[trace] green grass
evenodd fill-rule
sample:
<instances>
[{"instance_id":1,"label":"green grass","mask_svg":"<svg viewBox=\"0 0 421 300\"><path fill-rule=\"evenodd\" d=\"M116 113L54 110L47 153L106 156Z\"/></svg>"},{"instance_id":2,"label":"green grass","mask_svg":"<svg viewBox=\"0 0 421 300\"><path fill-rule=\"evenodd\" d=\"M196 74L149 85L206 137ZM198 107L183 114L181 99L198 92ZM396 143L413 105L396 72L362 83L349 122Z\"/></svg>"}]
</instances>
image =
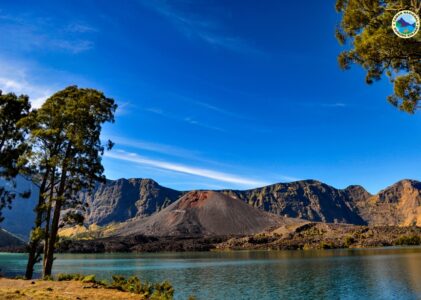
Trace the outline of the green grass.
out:
<instances>
[{"instance_id":1,"label":"green grass","mask_svg":"<svg viewBox=\"0 0 421 300\"><path fill-rule=\"evenodd\" d=\"M109 289L114 289L125 292L128 292L141 295L143 298L153 300L172 300L174 295L174 290L171 284L167 281L160 283L154 283L142 282L138 277L134 276L127 278L123 276L119 275L113 275L111 284L106 281L97 281L95 275L69 274L59 274L57 277L57 281L80 281L86 283L92 283L103 287Z\"/></svg>"}]
</instances>

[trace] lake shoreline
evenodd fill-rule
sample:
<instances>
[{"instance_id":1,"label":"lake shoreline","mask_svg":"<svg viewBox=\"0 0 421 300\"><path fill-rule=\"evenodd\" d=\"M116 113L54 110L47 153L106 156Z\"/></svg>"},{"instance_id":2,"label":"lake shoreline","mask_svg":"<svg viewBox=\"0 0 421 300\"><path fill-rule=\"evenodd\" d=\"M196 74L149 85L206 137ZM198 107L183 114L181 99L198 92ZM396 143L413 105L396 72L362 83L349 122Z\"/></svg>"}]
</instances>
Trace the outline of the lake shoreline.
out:
<instances>
[{"instance_id":1,"label":"lake shoreline","mask_svg":"<svg viewBox=\"0 0 421 300\"><path fill-rule=\"evenodd\" d=\"M54 278L58 278L59 274L71 274L96 275L98 281L110 280L111 276L117 274L125 277L136 276L144 282L158 282L169 281L175 289L174 299L186 299L193 294L199 299L263 299L261 300L298 298L307 299L321 298L332 299L339 298L372 299L374 294L379 298L394 298L386 296L400 295L401 299L416 299L421 291L421 249L417 247L383 247L385 248L282 251L264 251L260 250L246 251L171 252L151 253L57 254L53 274ZM0 254L0 265L5 276L12 277L23 275L26 261L26 254L6 254ZM37 279L41 276L41 266L37 265L35 275Z\"/></svg>"},{"instance_id":2,"label":"lake shoreline","mask_svg":"<svg viewBox=\"0 0 421 300\"><path fill-rule=\"evenodd\" d=\"M63 239L57 250L58 253L120 253L131 252L135 253L150 252L192 252L238 250L291 250L326 249L369 248L395 246L414 246L421 245L421 228L414 226L408 227L386 226L379 226L375 227L338 224L314 223L308 223L293 229L279 229L254 235L242 236L212 236L156 237L139 235L124 237L107 237L89 240ZM25 246L0 248L2 252L20 253L25 252Z\"/></svg>"}]
</instances>

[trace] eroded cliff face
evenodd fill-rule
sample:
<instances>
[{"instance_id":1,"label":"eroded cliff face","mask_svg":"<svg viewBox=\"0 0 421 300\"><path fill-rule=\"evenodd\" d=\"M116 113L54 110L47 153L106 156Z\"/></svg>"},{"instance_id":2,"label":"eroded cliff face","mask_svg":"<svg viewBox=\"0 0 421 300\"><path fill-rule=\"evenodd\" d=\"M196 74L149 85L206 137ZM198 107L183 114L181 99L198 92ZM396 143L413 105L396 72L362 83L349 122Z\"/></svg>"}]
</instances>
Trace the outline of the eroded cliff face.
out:
<instances>
[{"instance_id":1,"label":"eroded cliff face","mask_svg":"<svg viewBox=\"0 0 421 300\"><path fill-rule=\"evenodd\" d=\"M413 180L403 180L381 191L376 195L370 195L363 187L355 185L342 189L338 189L315 180L306 180L288 183L281 183L244 191L232 190L224 190L219 192L244 202L255 208L284 217L297 218L317 222L380 226L384 225L403 226L421 225L421 183ZM113 223L121 223L134 219L138 220L156 214L175 202L186 193L164 187L150 179L121 179L110 180L103 184L97 184L91 193L81 192L79 197L88 204L85 214L85 232L90 225L104 226ZM35 184L33 188L31 199L17 200L13 205L11 211L5 209L6 220L0 225L5 229L24 238L28 236L34 220L33 213L37 193Z\"/></svg>"},{"instance_id":2,"label":"eroded cliff face","mask_svg":"<svg viewBox=\"0 0 421 300\"><path fill-rule=\"evenodd\" d=\"M90 193L81 193L79 197L89 205L86 213L85 220L86 224L94 224L103 225L114 222L122 222L134 217L144 216L148 216L163 209L178 199L182 194L182 192L163 187L151 179L121 179L113 181L108 181L104 184L97 184L94 190Z\"/></svg>"},{"instance_id":3,"label":"eroded cliff face","mask_svg":"<svg viewBox=\"0 0 421 300\"><path fill-rule=\"evenodd\" d=\"M421 226L421 183L413 180L403 180L381 191L376 195L371 195L361 186L353 185L343 189L338 189L316 180L305 180L288 183L281 183L244 191L234 190L223 190L219 192L238 199L256 208L281 216L328 223L344 223L360 225L380 225L407 226L416 225ZM183 195L181 192L166 188L149 179L122 179L114 181L109 181L105 184L99 184L90 195L84 193L80 194L89 205L86 215L86 224L104 225L113 222L123 222L131 218L149 216L164 209Z\"/></svg>"},{"instance_id":4,"label":"eroded cliff face","mask_svg":"<svg viewBox=\"0 0 421 300\"><path fill-rule=\"evenodd\" d=\"M396 226L412 226L414 225L421 226L421 182L410 180L402 180L387 188L379 192L377 195L370 197L366 200L355 201L357 213L369 224L375 226L385 225Z\"/></svg>"},{"instance_id":5,"label":"eroded cliff face","mask_svg":"<svg viewBox=\"0 0 421 300\"><path fill-rule=\"evenodd\" d=\"M354 203L357 199L362 201L371 196L365 189L359 186L351 186L343 190L337 189L318 181L312 180L305 180L289 183L275 184L261 188L244 191L239 191L223 190L224 193L240 199L253 206L269 212L284 216L296 218L301 218L306 220L333 223L365 224L365 221L356 213Z\"/></svg>"}]
</instances>

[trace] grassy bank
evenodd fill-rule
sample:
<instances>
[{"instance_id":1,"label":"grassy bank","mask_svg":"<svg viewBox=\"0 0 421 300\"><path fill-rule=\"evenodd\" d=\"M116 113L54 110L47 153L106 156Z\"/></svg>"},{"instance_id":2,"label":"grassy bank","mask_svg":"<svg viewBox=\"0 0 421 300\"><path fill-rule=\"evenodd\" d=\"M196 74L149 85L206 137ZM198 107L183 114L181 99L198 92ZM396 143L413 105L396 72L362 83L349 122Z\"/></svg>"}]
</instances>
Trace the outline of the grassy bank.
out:
<instances>
[{"instance_id":1,"label":"grassy bank","mask_svg":"<svg viewBox=\"0 0 421 300\"><path fill-rule=\"evenodd\" d=\"M61 300L73 299L87 299L91 300L116 299L169 300L173 299L174 290L170 283L166 282L155 284L142 282L135 276L127 278L116 275L114 275L111 282L103 281L97 281L94 275L66 274L60 274L53 280L29 280L0 278L0 293L1 299L54 299Z\"/></svg>"}]
</instances>

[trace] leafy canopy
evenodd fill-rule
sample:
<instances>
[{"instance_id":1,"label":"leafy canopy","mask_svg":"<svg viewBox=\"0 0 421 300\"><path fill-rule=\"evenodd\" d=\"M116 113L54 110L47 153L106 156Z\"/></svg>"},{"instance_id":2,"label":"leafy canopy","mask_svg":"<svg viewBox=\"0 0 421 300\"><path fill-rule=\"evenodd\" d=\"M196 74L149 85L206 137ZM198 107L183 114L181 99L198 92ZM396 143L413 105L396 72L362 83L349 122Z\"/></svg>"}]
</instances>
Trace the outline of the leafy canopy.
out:
<instances>
[{"instance_id":1,"label":"leafy canopy","mask_svg":"<svg viewBox=\"0 0 421 300\"><path fill-rule=\"evenodd\" d=\"M0 223L3 219L1 214L1 210L6 207L10 208L11 202L17 194L12 190L15 184L13 180L16 177L20 170L21 164L20 159L23 152L27 149L27 145L25 142L25 130L17 126L17 122L28 115L30 109L30 105L28 97L23 95L17 97L14 93L5 94L4 95L0 89L0 177L9 182L12 188L12 189L7 189L3 187L0 187ZM21 196L26 196L22 194Z\"/></svg>"},{"instance_id":2,"label":"leafy canopy","mask_svg":"<svg viewBox=\"0 0 421 300\"><path fill-rule=\"evenodd\" d=\"M421 1L415 0L337 0L336 9L343 15L336 35L338 40L342 45L346 45L347 50L343 51L338 58L339 64L343 69L347 69L354 63L362 66L366 71L366 81L369 85L387 75L394 86L394 93L388 97L388 101L397 108L412 114L420 107L418 103L421 99L421 32L414 37L407 39L401 38L394 34L392 27L392 21L395 14L402 10L411 10L419 15L421 10Z\"/></svg>"}]
</instances>

